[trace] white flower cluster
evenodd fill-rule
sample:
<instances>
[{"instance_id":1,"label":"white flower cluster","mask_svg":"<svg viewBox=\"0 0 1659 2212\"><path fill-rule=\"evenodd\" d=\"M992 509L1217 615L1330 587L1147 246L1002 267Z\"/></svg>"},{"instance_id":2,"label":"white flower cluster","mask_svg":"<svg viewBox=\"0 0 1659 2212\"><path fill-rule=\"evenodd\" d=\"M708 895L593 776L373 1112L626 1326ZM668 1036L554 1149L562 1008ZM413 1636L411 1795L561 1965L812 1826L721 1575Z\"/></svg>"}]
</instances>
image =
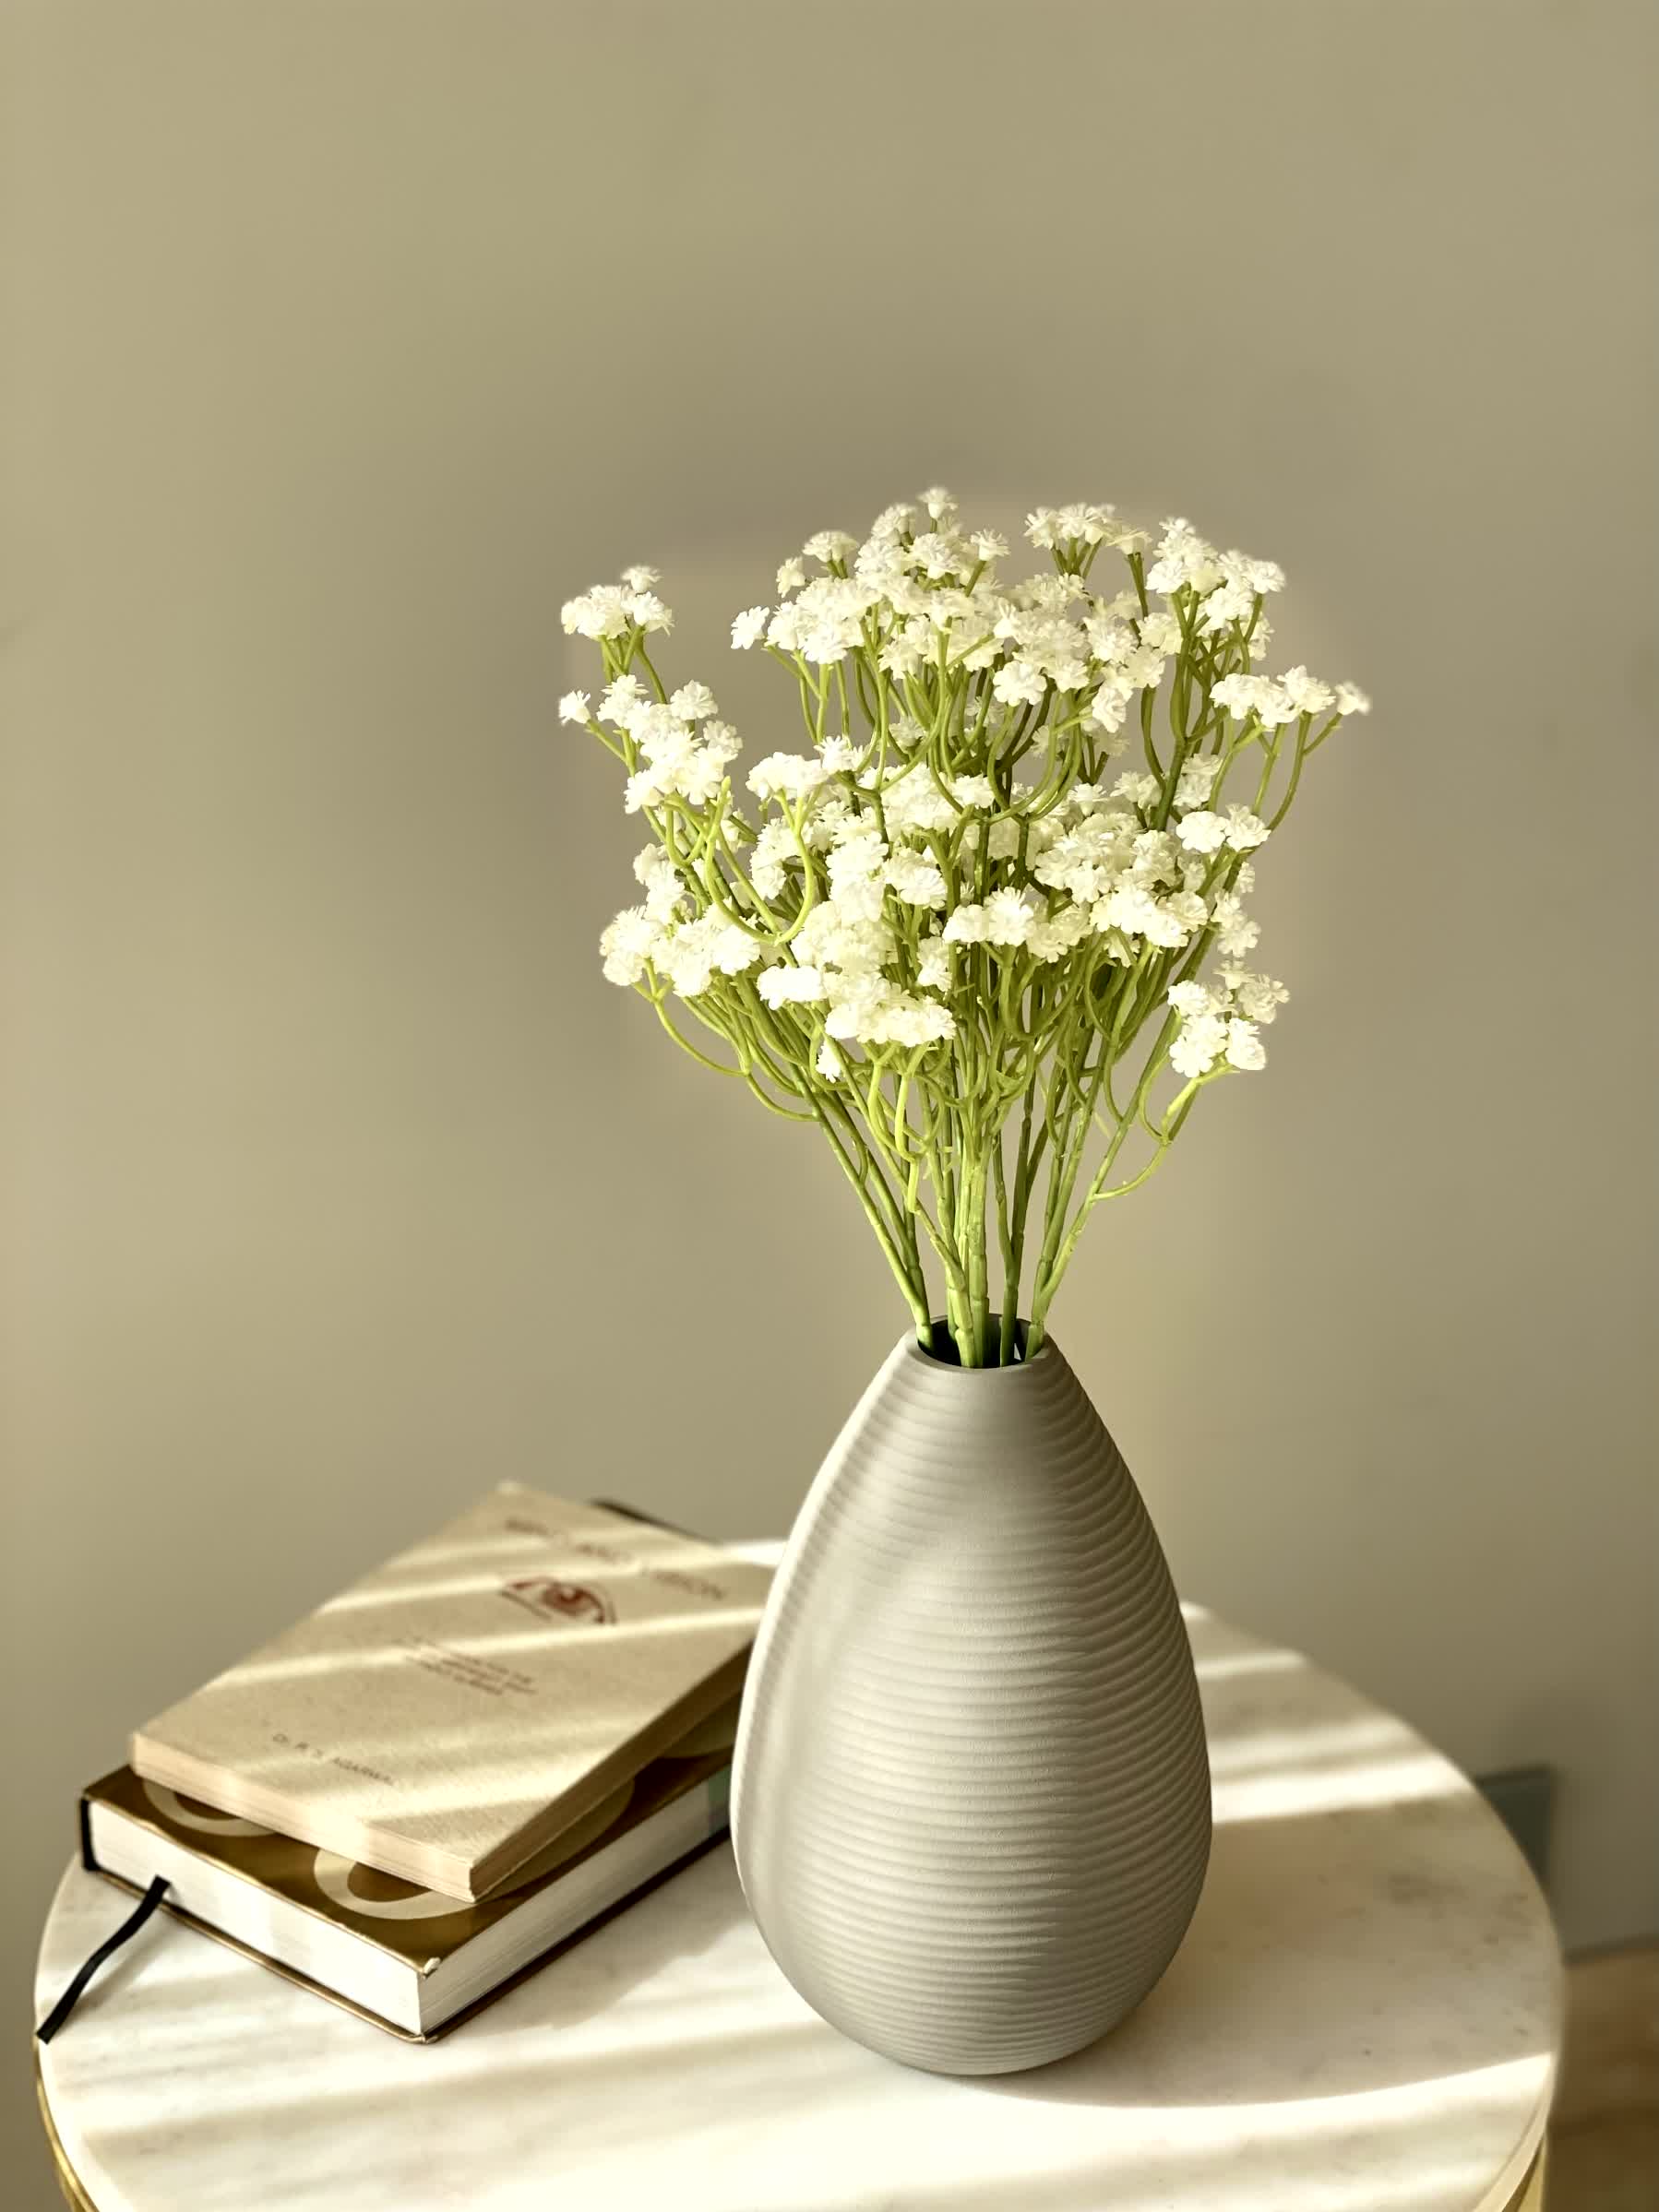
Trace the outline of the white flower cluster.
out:
<instances>
[{"instance_id":1,"label":"white flower cluster","mask_svg":"<svg viewBox=\"0 0 1659 2212\"><path fill-rule=\"evenodd\" d=\"M685 684L664 702L650 698L637 677L626 672L614 680L600 701L599 717L627 736L637 762L625 786L625 804L629 813L657 807L670 798L683 800L694 808L705 807L720 794L727 767L742 748L732 725L717 720L714 696L701 682ZM590 720L585 695L568 695L560 708L571 719Z\"/></svg>"},{"instance_id":2,"label":"white flower cluster","mask_svg":"<svg viewBox=\"0 0 1659 2212\"><path fill-rule=\"evenodd\" d=\"M625 570L619 584L596 586L563 605L562 622L566 634L579 634L594 641L622 638L632 629L643 634L671 631L674 616L650 588L662 579L656 570L639 565Z\"/></svg>"},{"instance_id":3,"label":"white flower cluster","mask_svg":"<svg viewBox=\"0 0 1659 2212\"><path fill-rule=\"evenodd\" d=\"M1288 992L1274 979L1225 966L1209 981L1188 981L1172 986L1167 1002L1181 1017L1181 1027L1170 1051L1171 1064L1183 1077L1195 1078L1208 1075L1219 1061L1234 1070L1255 1071L1265 1065L1266 1053L1258 1031L1274 1019L1279 1005L1288 1001Z\"/></svg>"},{"instance_id":4,"label":"white flower cluster","mask_svg":"<svg viewBox=\"0 0 1659 2212\"><path fill-rule=\"evenodd\" d=\"M1243 903L1271 824L1266 797L1275 769L1313 751L1343 717L1369 710L1363 694L1292 669L1277 678L1257 672L1271 635L1262 604L1284 581L1275 565L1210 546L1180 517L1153 544L1102 505L1037 510L1025 534L1054 565L1021 581L1000 582L1001 536L961 527L950 494L937 489L879 516L865 537L821 531L777 571L777 603L747 608L731 624L734 649L762 648L796 674L813 749L769 754L747 772L746 813L731 779L739 742L702 683L663 691L645 642L673 624L644 567L567 602L564 628L600 643L608 681L595 708L582 691L561 700L562 717L592 729L624 763L627 810L646 815L655 838L636 867L645 898L615 918L601 943L610 980L695 1002L708 1024L794 1071L801 1092L855 1076L844 1047L904 1056L948 1045L993 1005L1015 1029L1086 1017L1078 976L1115 970L1168 1008L1167 1062L1187 1081L1264 1064L1260 1033L1286 995L1277 982L1235 967L1259 935ZM1091 581L1103 549L1123 555L1129 580L1108 594ZM1135 739L1143 758L1109 779L1101 774ZM1191 973L1212 948L1226 965L1208 982Z\"/></svg>"}]
</instances>

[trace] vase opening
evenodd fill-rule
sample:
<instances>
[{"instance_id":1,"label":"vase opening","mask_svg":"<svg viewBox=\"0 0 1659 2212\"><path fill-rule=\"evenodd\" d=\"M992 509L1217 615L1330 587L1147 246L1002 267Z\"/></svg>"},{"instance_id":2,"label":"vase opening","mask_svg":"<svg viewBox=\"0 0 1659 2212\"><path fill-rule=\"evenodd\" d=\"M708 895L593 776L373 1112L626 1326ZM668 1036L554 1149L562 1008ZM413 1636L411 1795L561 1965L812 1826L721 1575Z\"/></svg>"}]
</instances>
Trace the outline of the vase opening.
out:
<instances>
[{"instance_id":1,"label":"vase opening","mask_svg":"<svg viewBox=\"0 0 1659 2212\"><path fill-rule=\"evenodd\" d=\"M963 1368L960 1350L947 1319L937 1315L932 1321L927 1339L917 1338L917 1349L922 1357L948 1367ZM1014 1323L1012 1365L1023 1365L1027 1360L1028 1323L1020 1318ZM994 1312L986 1316L986 1346L993 1353L1000 1344L1001 1315ZM994 1357L980 1368L967 1372L994 1372L1003 1363ZM1044 1347L1040 1346L1036 1356L1040 1357Z\"/></svg>"}]
</instances>

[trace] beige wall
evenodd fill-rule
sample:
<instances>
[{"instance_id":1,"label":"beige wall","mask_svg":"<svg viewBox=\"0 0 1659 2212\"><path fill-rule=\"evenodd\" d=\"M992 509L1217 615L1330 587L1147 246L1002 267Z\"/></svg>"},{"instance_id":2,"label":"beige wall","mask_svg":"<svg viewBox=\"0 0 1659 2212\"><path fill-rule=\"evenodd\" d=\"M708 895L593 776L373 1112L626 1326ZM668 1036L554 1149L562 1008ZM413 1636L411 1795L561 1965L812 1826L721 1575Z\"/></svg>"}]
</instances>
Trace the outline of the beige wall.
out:
<instances>
[{"instance_id":1,"label":"beige wall","mask_svg":"<svg viewBox=\"0 0 1659 2212\"><path fill-rule=\"evenodd\" d=\"M1474 1768L1543 1757L1562 1767L1559 1910L1576 1943L1659 1925L1651 1246L1654 12L1643 5L862 5L63 0L6 12L2 915L7 1958L12 2013L82 1779L118 1754L125 1728L362 1564L503 1476L622 1493L719 1533L782 1527L825 1441L903 1318L862 1225L813 1144L674 1058L592 956L633 848L605 763L552 720L567 673L557 601L627 558L662 560L683 612L674 665L722 684L762 750L765 717L730 680L714 612L762 598L782 552L939 476L986 504L1104 494L1153 517L1174 508L1287 565L1286 654L1372 686L1377 715L1328 755L1261 879L1272 965L1295 989L1268 1074L1209 1101L1163 1179L1092 1232L1057 1327L1140 1472L1186 1589L1340 1668Z\"/></svg>"}]
</instances>

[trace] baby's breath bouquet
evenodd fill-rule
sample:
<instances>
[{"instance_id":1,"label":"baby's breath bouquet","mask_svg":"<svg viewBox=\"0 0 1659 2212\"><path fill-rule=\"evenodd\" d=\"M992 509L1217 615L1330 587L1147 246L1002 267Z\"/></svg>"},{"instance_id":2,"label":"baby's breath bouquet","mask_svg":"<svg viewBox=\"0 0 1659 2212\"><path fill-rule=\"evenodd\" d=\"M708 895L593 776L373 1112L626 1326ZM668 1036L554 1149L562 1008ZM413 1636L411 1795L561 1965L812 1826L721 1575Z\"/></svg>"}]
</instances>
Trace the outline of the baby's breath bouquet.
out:
<instances>
[{"instance_id":1,"label":"baby's breath bouquet","mask_svg":"<svg viewBox=\"0 0 1659 2212\"><path fill-rule=\"evenodd\" d=\"M599 644L605 688L566 695L560 715L591 730L626 768L626 805L651 832L634 866L643 894L602 937L605 975L647 998L667 1032L700 1063L736 1078L773 1112L817 1124L861 1202L925 1342L965 1366L1012 1363L1040 1346L1052 1300L1093 1210L1148 1179L1207 1086L1265 1064L1262 1032L1288 993L1247 963L1259 934L1246 908L1257 852L1286 815L1307 760L1366 696L1295 668L1269 677L1266 599L1284 582L1277 565L1211 546L1179 518L1153 544L1103 505L1035 511L1025 533L1052 566L1019 581L1003 581L1004 538L963 526L947 492L881 514L862 543L839 529L819 533L777 571L778 602L737 614L732 646L765 651L796 680L800 745L769 752L736 786L739 739L700 681L668 689L650 648L674 620L644 567L567 602L563 626ZM936 1339L930 1269L941 1278L947 1338ZM1124 564L1104 585L1094 572L1104 551Z\"/></svg>"}]
</instances>

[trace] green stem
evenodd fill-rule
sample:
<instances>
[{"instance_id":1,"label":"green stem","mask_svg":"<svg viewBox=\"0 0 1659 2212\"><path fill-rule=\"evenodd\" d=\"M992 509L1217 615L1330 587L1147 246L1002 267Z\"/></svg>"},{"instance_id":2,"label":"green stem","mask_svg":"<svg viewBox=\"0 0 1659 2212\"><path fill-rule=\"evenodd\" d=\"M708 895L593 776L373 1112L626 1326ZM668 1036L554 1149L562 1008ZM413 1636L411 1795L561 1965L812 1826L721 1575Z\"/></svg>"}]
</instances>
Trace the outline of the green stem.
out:
<instances>
[{"instance_id":1,"label":"green stem","mask_svg":"<svg viewBox=\"0 0 1659 2212\"><path fill-rule=\"evenodd\" d=\"M832 1151L865 1209L888 1264L912 1312L920 1338L925 1341L931 1326L925 1282L919 1282L905 1263L904 1255L890 1235L879 1211L837 1134L829 1116L820 1111L818 1116Z\"/></svg>"}]
</instances>

